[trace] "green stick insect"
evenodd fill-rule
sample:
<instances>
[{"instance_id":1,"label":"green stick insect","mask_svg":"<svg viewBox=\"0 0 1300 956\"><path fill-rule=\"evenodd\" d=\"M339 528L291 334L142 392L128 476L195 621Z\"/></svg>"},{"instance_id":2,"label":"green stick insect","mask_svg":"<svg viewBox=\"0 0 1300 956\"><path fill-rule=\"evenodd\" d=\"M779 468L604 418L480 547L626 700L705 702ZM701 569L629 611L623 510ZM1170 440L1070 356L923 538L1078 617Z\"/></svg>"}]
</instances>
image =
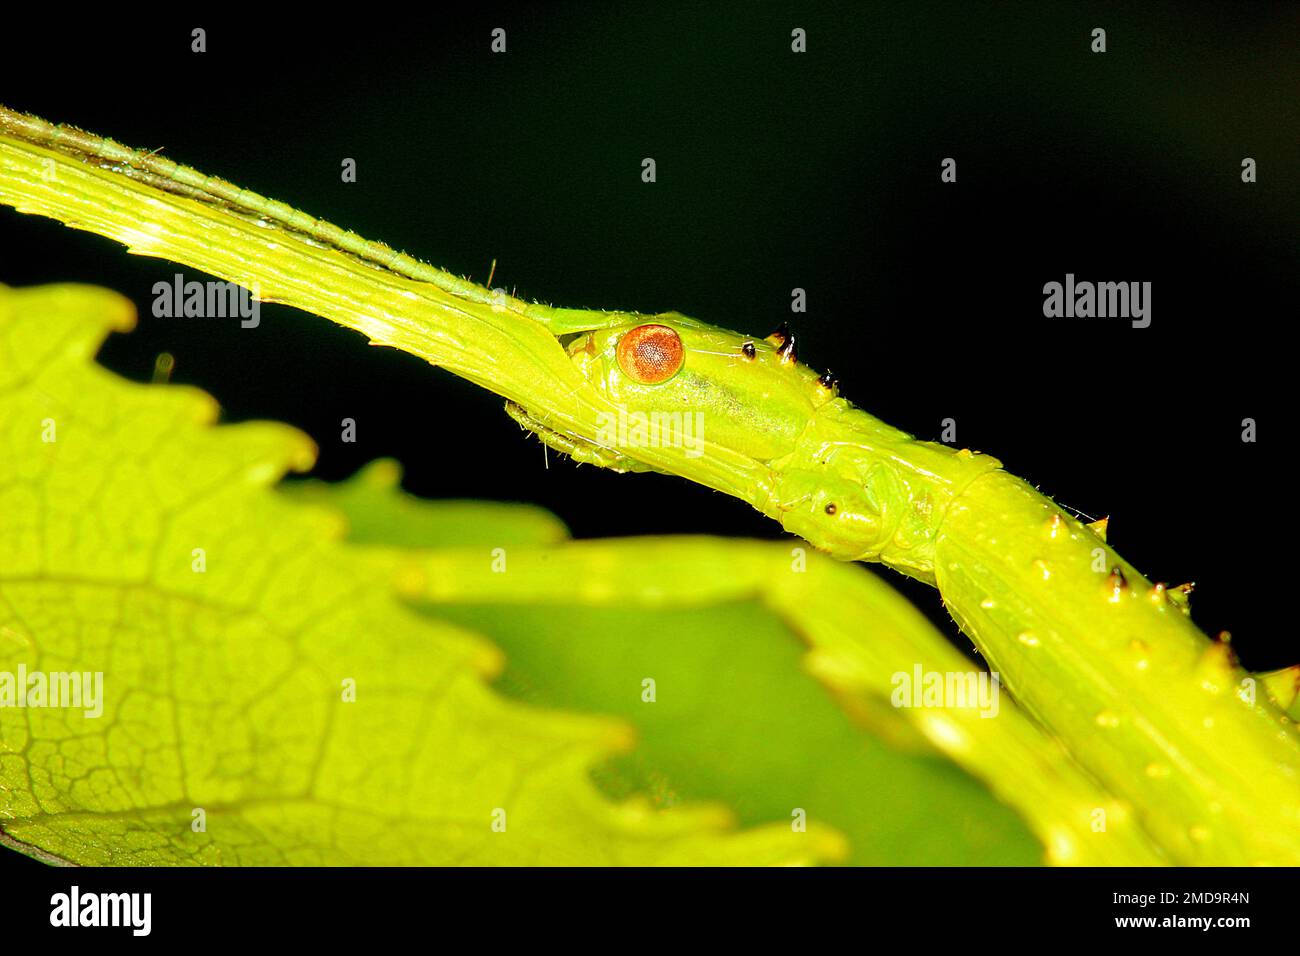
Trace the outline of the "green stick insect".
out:
<instances>
[{"instance_id":1,"label":"green stick insect","mask_svg":"<svg viewBox=\"0 0 1300 956\"><path fill-rule=\"evenodd\" d=\"M1295 697L1295 670L1269 676L1259 694L1225 642L1211 641L1190 622L1184 591L1149 581L1106 544L1104 524L1085 525L988 456L917 440L841 398L834 378L799 364L794 336L784 329L762 340L673 313L651 315L556 308L476 285L264 197L160 157L0 107L0 202L119 240L134 253L168 258L249 287L261 300L295 305L424 358L507 398L508 413L548 445L581 461L618 471L652 470L677 475L740 498L835 559L879 562L938 587L946 606L1029 716L1065 743L1072 756L1133 818L1156 852L1128 854L1126 861L1240 865L1300 863L1300 733L1284 710ZM923 728L932 741L988 779L977 752L1015 760L1036 730L1014 710L1005 719ZM786 603L791 616L851 641L855 612L829 584ZM1003 793L1033 819L1032 798ZM1087 857L1067 849L1055 855L1060 863ZM1051 773L1068 777L1076 771L1054 762ZM974 738L999 744L982 750L968 745ZM703 423L682 442L686 421Z\"/></svg>"}]
</instances>

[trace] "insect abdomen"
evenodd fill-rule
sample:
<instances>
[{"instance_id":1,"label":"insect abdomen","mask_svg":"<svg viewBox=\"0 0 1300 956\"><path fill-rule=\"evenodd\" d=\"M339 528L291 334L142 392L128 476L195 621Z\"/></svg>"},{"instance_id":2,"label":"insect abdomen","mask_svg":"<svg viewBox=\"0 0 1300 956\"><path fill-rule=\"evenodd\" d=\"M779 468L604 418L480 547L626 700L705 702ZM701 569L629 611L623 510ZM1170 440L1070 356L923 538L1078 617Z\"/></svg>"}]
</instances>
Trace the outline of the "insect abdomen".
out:
<instances>
[{"instance_id":1,"label":"insect abdomen","mask_svg":"<svg viewBox=\"0 0 1300 956\"><path fill-rule=\"evenodd\" d=\"M1172 590L1151 583L1107 546L1094 531L1067 515L1023 480L996 471L975 481L949 510L935 546L937 583L948 607L1019 702L1067 744L1075 757L1113 792L1131 803L1144 827L1176 863L1202 865L1300 864L1300 740L1294 727L1265 698L1241 694L1245 677L1226 644L1208 640L1170 597Z\"/></svg>"}]
</instances>

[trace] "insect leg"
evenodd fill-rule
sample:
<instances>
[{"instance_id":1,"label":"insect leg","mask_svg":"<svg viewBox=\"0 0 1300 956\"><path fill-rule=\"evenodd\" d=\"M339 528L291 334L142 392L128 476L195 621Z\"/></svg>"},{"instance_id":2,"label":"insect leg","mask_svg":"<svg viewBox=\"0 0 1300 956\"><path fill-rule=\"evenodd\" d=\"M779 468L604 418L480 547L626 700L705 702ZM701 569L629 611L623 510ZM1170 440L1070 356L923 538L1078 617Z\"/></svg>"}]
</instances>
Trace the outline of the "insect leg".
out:
<instances>
[{"instance_id":1,"label":"insect leg","mask_svg":"<svg viewBox=\"0 0 1300 956\"><path fill-rule=\"evenodd\" d=\"M654 471L652 467L611 449L596 445L581 439L555 431L535 418L515 402L506 402L505 411L525 429L532 432L547 446L569 456L576 462L594 465L620 473Z\"/></svg>"}]
</instances>

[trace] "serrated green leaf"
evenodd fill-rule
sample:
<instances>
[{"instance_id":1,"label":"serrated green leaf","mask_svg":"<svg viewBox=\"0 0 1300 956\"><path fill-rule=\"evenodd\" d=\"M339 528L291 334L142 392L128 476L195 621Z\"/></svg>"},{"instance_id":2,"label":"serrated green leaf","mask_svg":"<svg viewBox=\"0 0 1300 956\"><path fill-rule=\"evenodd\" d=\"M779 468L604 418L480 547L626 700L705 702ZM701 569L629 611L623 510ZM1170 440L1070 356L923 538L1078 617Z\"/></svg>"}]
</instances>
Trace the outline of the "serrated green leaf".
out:
<instances>
[{"instance_id":1,"label":"serrated green leaf","mask_svg":"<svg viewBox=\"0 0 1300 956\"><path fill-rule=\"evenodd\" d=\"M534 505L472 500L438 500L435 504L400 491L401 465L392 459L382 459L371 462L346 481L330 483L315 479L289 481L280 486L280 492L300 501L320 504L342 512L348 521L347 539L354 544L409 548L427 548L445 545L467 546L480 543L496 547L551 544L568 539L568 529L553 513Z\"/></svg>"},{"instance_id":2,"label":"serrated green leaf","mask_svg":"<svg viewBox=\"0 0 1300 956\"><path fill-rule=\"evenodd\" d=\"M551 604L440 604L424 612L485 634L506 651L507 666L497 686L515 699L551 707L618 716L637 728L638 747L597 767L596 778L606 792L619 797L646 793L660 807L705 798L734 807L742 823L761 823L803 811L810 831L828 826L848 837L851 853L845 862L856 865L1031 865L1042 861L1043 849L1015 813L954 764L932 752L892 748L853 719L802 664L807 647L772 612L749 600L678 608L592 606L576 595L560 609ZM336 505L348 520L350 541L462 548L480 544L485 565L493 547L514 554L516 545L557 543L546 533L548 512L526 506L422 500L401 491L397 466L381 460L340 483L294 482L283 487L288 493ZM642 680L652 675L658 691L653 705L642 700ZM543 529L538 540L527 540L529 528ZM865 627L872 609L861 608ZM472 512L472 529L461 519Z\"/></svg>"},{"instance_id":3,"label":"serrated green leaf","mask_svg":"<svg viewBox=\"0 0 1300 956\"><path fill-rule=\"evenodd\" d=\"M1005 701L997 720L967 719L961 708L941 712L891 706L893 670L923 661L927 669L964 667L963 659L903 597L867 570L812 555L792 574L791 553L780 544L693 536L617 539L503 547L486 510L474 545L450 537L431 540L432 550L403 551L394 573L394 587L426 613L481 629L509 650L509 664L500 686L520 699L623 716L635 725L643 742L636 752L610 761L597 772L607 793L647 792L660 804L703 797L723 800L748 821L801 812L810 830L829 825L849 836L852 863L882 865L1056 862L1091 865L1156 864L1159 859L1124 806L1079 772L1059 748ZM342 483L318 488L377 541L398 533L422 512L435 529L440 502L422 501L400 490L395 470L370 468ZM648 708L640 690L648 674L668 690ZM501 514L503 536L518 524L509 508ZM1106 826L1095 826L1099 809L1106 813Z\"/></svg>"},{"instance_id":4,"label":"serrated green leaf","mask_svg":"<svg viewBox=\"0 0 1300 956\"><path fill-rule=\"evenodd\" d=\"M126 384L89 361L107 331L132 325L130 305L115 294L86 286L0 289L0 672L103 674L102 716L67 707L0 707L0 832L5 843L43 858L90 864L417 864L789 863L835 856L841 842L832 834L794 834L781 823L737 834L724 832L729 815L718 807L685 805L663 812L643 801L611 802L590 783L588 769L631 743L626 725L608 719L543 710L500 699L483 682L502 665L499 652L470 632L416 615L393 601L387 580L391 558L340 544L344 520L334 511L294 503L268 490L286 469L308 467L314 452L308 439L285 426L258 423L213 428L217 405L195 389Z\"/></svg>"}]
</instances>

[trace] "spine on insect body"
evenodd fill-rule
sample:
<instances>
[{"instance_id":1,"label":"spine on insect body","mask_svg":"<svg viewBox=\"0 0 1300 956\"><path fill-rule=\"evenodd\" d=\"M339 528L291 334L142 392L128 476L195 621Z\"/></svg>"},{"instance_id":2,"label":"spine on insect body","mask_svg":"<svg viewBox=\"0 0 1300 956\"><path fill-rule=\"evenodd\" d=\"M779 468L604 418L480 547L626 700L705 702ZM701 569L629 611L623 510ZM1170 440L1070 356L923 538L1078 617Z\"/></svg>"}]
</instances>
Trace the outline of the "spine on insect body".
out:
<instances>
[{"instance_id":1,"label":"spine on insect body","mask_svg":"<svg viewBox=\"0 0 1300 956\"><path fill-rule=\"evenodd\" d=\"M1241 668L1226 641L1211 641L1191 623L1181 591L1148 581L1109 547L1095 529L1070 517L1026 483L998 469L976 479L949 508L934 547L936 581L950 611L1019 702L1047 728L1059 735L1090 772L1131 806L1145 827L1175 863L1190 865L1300 865L1300 739L1293 724Z\"/></svg>"}]
</instances>

